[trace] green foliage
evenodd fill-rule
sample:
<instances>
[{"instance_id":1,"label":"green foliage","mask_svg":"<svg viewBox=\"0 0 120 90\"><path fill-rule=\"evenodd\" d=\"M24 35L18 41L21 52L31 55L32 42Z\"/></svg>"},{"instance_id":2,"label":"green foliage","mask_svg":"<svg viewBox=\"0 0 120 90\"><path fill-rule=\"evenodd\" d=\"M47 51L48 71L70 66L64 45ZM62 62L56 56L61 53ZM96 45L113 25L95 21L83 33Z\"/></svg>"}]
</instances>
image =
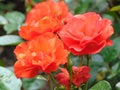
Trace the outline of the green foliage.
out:
<instances>
[{"instance_id":1,"label":"green foliage","mask_svg":"<svg viewBox=\"0 0 120 90\"><path fill-rule=\"evenodd\" d=\"M120 9L120 5L118 5L113 7L109 10L112 11L119 11Z\"/></svg>"},{"instance_id":2,"label":"green foliage","mask_svg":"<svg viewBox=\"0 0 120 90\"><path fill-rule=\"evenodd\" d=\"M3 67L0 67L0 90L21 90L22 83L21 83L20 79L17 79L14 74L15 73L13 73L7 69Z\"/></svg>"},{"instance_id":3,"label":"green foliage","mask_svg":"<svg viewBox=\"0 0 120 90\"><path fill-rule=\"evenodd\" d=\"M77 8L75 10L75 14L84 13L88 10L90 1L88 0L79 0L78 4L79 2L79 4Z\"/></svg>"},{"instance_id":4,"label":"green foliage","mask_svg":"<svg viewBox=\"0 0 120 90\"><path fill-rule=\"evenodd\" d=\"M3 25L8 23L6 19L4 19L6 18L0 15L0 25Z\"/></svg>"},{"instance_id":5,"label":"green foliage","mask_svg":"<svg viewBox=\"0 0 120 90\"><path fill-rule=\"evenodd\" d=\"M116 85L116 90L120 90L120 83L119 81Z\"/></svg>"},{"instance_id":6,"label":"green foliage","mask_svg":"<svg viewBox=\"0 0 120 90\"><path fill-rule=\"evenodd\" d=\"M25 79L21 80L23 81L23 88L26 90L40 90L43 86L44 88L45 82L46 81L38 79L34 78L30 79Z\"/></svg>"},{"instance_id":7,"label":"green foliage","mask_svg":"<svg viewBox=\"0 0 120 90\"><path fill-rule=\"evenodd\" d=\"M106 62L110 62L116 59L120 54L120 41L119 43L120 39L119 37L114 39L113 40L113 46L109 47L105 47L101 52L101 54Z\"/></svg>"},{"instance_id":8,"label":"green foliage","mask_svg":"<svg viewBox=\"0 0 120 90\"><path fill-rule=\"evenodd\" d=\"M21 26L25 18L25 15L20 12L14 11L13 12L9 12L5 14L5 18L6 18L8 22L9 23L4 25L4 30L5 30L7 34L9 34L13 32L18 30L19 28L19 26Z\"/></svg>"},{"instance_id":9,"label":"green foliage","mask_svg":"<svg viewBox=\"0 0 120 90\"><path fill-rule=\"evenodd\" d=\"M16 45L23 41L19 36L15 35L3 35L5 36L0 36L0 46L12 45Z\"/></svg>"},{"instance_id":10,"label":"green foliage","mask_svg":"<svg viewBox=\"0 0 120 90\"><path fill-rule=\"evenodd\" d=\"M90 90L112 90L110 84L106 81L102 80L104 81L100 81L91 88Z\"/></svg>"}]
</instances>

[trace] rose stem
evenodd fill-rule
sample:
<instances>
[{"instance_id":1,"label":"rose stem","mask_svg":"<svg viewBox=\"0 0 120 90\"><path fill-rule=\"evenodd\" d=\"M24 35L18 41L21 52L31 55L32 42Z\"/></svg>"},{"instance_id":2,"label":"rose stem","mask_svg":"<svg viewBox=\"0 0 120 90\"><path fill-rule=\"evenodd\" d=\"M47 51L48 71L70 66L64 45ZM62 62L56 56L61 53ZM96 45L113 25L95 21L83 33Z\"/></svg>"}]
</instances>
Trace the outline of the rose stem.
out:
<instances>
[{"instance_id":1,"label":"rose stem","mask_svg":"<svg viewBox=\"0 0 120 90\"><path fill-rule=\"evenodd\" d=\"M89 67L89 63L90 57L89 55L86 55L87 63L88 68ZM88 80L85 84L85 90L87 90L88 86Z\"/></svg>"}]
</instances>

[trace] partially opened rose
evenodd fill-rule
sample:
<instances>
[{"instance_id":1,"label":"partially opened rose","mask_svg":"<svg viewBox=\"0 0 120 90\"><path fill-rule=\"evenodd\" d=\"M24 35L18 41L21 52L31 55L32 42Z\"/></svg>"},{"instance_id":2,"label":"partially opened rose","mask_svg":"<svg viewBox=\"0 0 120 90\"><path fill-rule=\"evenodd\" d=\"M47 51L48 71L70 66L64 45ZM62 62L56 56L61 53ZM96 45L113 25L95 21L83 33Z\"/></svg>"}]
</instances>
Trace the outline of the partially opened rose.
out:
<instances>
[{"instance_id":1,"label":"partially opened rose","mask_svg":"<svg viewBox=\"0 0 120 90\"><path fill-rule=\"evenodd\" d=\"M67 55L68 53L66 49L65 51L63 44L59 38L53 34L49 33L47 33L41 36L39 36L27 42L24 42L18 45L14 51L15 54L18 60L15 64L14 66L14 70L17 77L22 77L29 78L33 77L38 74L39 70L41 72L51 73L50 72L56 71L60 64L65 64L67 61Z\"/></svg>"},{"instance_id":2,"label":"partially opened rose","mask_svg":"<svg viewBox=\"0 0 120 90\"><path fill-rule=\"evenodd\" d=\"M91 75L89 74L90 70L90 68L86 66L83 66L79 67L73 66L72 69L72 82L75 86L80 87L81 85L82 84L87 81L89 80L87 79L89 79ZM70 90L70 78L69 74L67 70L63 68L60 68L61 72L54 77L58 80L59 84L61 84L65 86L67 90Z\"/></svg>"},{"instance_id":3,"label":"partially opened rose","mask_svg":"<svg viewBox=\"0 0 120 90\"><path fill-rule=\"evenodd\" d=\"M72 78L74 79L72 81L74 84L75 85L78 87L80 87L82 83L87 82L89 79L91 75L90 74L90 68L86 66L78 67L74 66L72 67L73 73Z\"/></svg>"},{"instance_id":4,"label":"partially opened rose","mask_svg":"<svg viewBox=\"0 0 120 90\"><path fill-rule=\"evenodd\" d=\"M105 18L101 18L100 15L93 12L89 12L81 15L77 15L71 18L59 33L58 33L65 45L68 50L75 55L80 55L95 54L101 51L101 49L112 44L112 41L109 39L112 34L114 33L113 28L111 25L111 20L109 20Z\"/></svg>"}]
</instances>

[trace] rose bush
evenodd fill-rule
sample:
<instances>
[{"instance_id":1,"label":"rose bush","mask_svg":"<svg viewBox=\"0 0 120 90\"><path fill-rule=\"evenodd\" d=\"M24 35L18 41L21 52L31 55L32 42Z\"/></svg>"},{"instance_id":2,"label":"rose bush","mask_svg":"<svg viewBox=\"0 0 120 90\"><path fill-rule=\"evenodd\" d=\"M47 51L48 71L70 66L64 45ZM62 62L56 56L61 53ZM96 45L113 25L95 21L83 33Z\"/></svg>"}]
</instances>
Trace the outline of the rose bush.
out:
<instances>
[{"instance_id":1,"label":"rose bush","mask_svg":"<svg viewBox=\"0 0 120 90\"><path fill-rule=\"evenodd\" d=\"M67 5L61 0L57 1L51 0L47 0L40 3L34 5L33 9L31 9L28 13L25 21L25 25L20 27L20 29L19 33L22 38L26 40L17 46L14 51L15 55L16 55L17 61L14 66L14 70L15 74L18 78L32 78L42 73L48 76L46 80L47 80L50 85L50 90L54 89L59 90L61 85L63 85L64 90L80 90L78 89L83 88L88 89L87 84L90 77L90 73L89 60L90 60L89 56L93 54L99 53L105 46L109 46L112 45L112 40L110 40L111 35L114 33L111 20L104 18L103 18L98 14L94 12L90 12L73 16L69 11ZM72 62L69 57L72 54L77 57L77 56L81 56L81 61L80 59L78 65L74 65ZM53 81L55 85L51 85ZM84 57L86 61L84 64ZM59 67L61 71L60 73L59 71ZM67 50L69 50L69 54L68 52Z\"/></svg>"}]
</instances>

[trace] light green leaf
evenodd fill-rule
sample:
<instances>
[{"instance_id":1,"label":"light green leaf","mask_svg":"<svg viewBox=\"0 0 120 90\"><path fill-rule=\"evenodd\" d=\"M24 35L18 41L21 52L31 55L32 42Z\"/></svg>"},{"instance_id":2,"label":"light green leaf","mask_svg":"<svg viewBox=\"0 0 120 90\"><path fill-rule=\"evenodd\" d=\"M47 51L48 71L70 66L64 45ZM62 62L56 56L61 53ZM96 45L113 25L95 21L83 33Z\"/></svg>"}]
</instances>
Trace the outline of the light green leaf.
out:
<instances>
[{"instance_id":1,"label":"light green leaf","mask_svg":"<svg viewBox=\"0 0 120 90\"><path fill-rule=\"evenodd\" d=\"M118 5L113 7L109 10L112 11L120 11L120 5Z\"/></svg>"},{"instance_id":2,"label":"light green leaf","mask_svg":"<svg viewBox=\"0 0 120 90\"><path fill-rule=\"evenodd\" d=\"M19 24L17 25L22 24L23 20L24 22L25 16L25 15L20 12L14 11L12 12L7 12L5 16L5 17L9 22L10 23L16 23Z\"/></svg>"},{"instance_id":3,"label":"light green leaf","mask_svg":"<svg viewBox=\"0 0 120 90\"><path fill-rule=\"evenodd\" d=\"M18 44L23 41L19 36L15 35L3 35L5 36L0 36L0 44L1 46L10 45L14 45Z\"/></svg>"},{"instance_id":4,"label":"light green leaf","mask_svg":"<svg viewBox=\"0 0 120 90\"><path fill-rule=\"evenodd\" d=\"M36 78L40 80L44 80L47 81L47 79L41 75L37 75L37 77Z\"/></svg>"},{"instance_id":5,"label":"light green leaf","mask_svg":"<svg viewBox=\"0 0 120 90\"><path fill-rule=\"evenodd\" d=\"M14 11L13 12L9 12L5 14L5 18L8 20L8 24L5 25L4 28L7 33L8 34L13 33L11 32L17 31L19 27L23 24L23 22L25 19L25 15L20 12Z\"/></svg>"},{"instance_id":6,"label":"light green leaf","mask_svg":"<svg viewBox=\"0 0 120 90\"><path fill-rule=\"evenodd\" d=\"M0 67L0 90L21 90L21 86L22 86L21 80L16 78L14 74L15 73L13 73L7 69L3 67Z\"/></svg>"},{"instance_id":7,"label":"light green leaf","mask_svg":"<svg viewBox=\"0 0 120 90\"><path fill-rule=\"evenodd\" d=\"M100 81L96 84L90 89L88 90L112 90L110 85L107 81L103 80L104 81Z\"/></svg>"},{"instance_id":8,"label":"light green leaf","mask_svg":"<svg viewBox=\"0 0 120 90\"><path fill-rule=\"evenodd\" d=\"M46 83L44 80L36 79L37 78L33 78L29 79L23 79L23 86L24 90L41 90L44 86Z\"/></svg>"},{"instance_id":9,"label":"light green leaf","mask_svg":"<svg viewBox=\"0 0 120 90\"><path fill-rule=\"evenodd\" d=\"M0 14L0 25L3 25L8 23L6 19L2 16Z\"/></svg>"},{"instance_id":10,"label":"light green leaf","mask_svg":"<svg viewBox=\"0 0 120 90\"><path fill-rule=\"evenodd\" d=\"M120 90L120 82L118 82L115 87L116 87L116 90Z\"/></svg>"},{"instance_id":11,"label":"light green leaf","mask_svg":"<svg viewBox=\"0 0 120 90\"><path fill-rule=\"evenodd\" d=\"M4 30L5 30L7 34L9 34L13 32L18 30L18 26L20 26L16 23L10 23L5 25L4 26Z\"/></svg>"}]
</instances>

